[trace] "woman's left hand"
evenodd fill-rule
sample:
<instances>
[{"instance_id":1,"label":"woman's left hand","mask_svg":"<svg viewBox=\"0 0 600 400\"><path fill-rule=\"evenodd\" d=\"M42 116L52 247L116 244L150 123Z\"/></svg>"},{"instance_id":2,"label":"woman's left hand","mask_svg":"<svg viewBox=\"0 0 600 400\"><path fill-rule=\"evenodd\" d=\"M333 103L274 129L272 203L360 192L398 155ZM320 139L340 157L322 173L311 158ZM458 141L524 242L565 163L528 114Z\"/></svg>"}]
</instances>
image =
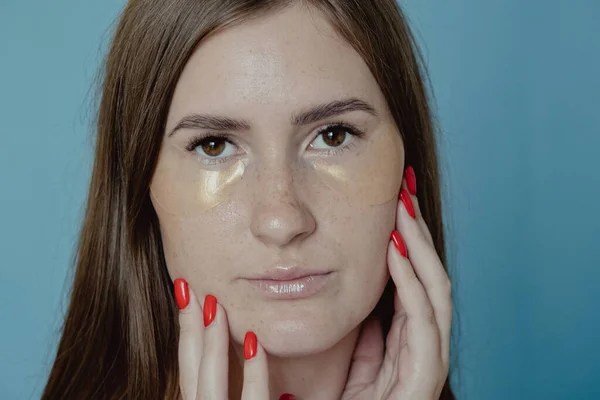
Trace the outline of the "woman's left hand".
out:
<instances>
[{"instance_id":1,"label":"woman's left hand","mask_svg":"<svg viewBox=\"0 0 600 400\"><path fill-rule=\"evenodd\" d=\"M365 323L353 355L349 376L342 399L360 399L429 400L438 399L448 376L451 321L452 317L451 286L448 276L434 247L431 235L422 217L416 197L408 193L408 185L416 194L413 171L407 171L409 182L404 182L398 206L396 222L397 230L393 232L388 247L387 261L391 276L396 286L395 305L395 315L384 347L380 324L375 320Z\"/></svg>"}]
</instances>

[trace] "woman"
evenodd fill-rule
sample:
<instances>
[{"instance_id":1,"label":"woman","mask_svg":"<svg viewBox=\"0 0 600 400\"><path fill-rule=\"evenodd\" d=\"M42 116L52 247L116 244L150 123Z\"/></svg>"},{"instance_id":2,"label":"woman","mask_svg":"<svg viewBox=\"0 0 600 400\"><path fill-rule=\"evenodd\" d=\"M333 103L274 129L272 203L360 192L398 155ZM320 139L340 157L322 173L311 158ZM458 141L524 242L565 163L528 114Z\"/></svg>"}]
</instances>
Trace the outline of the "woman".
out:
<instances>
[{"instance_id":1,"label":"woman","mask_svg":"<svg viewBox=\"0 0 600 400\"><path fill-rule=\"evenodd\" d=\"M106 399L294 398L305 399L453 399L447 380L451 317L450 284L443 266L444 248L436 151L427 99L413 41L395 0L355 1L313 0L307 1L131 0L120 19L106 63L94 166L71 301L55 361L43 399Z\"/></svg>"}]
</instances>

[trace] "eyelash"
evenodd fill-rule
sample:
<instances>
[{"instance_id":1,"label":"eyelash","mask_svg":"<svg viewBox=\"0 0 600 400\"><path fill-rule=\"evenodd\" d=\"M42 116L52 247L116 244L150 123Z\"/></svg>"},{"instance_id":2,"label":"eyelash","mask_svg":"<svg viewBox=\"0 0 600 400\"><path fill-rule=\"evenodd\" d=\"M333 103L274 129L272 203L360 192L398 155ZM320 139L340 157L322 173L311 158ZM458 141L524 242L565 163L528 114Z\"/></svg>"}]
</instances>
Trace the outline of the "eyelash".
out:
<instances>
[{"instance_id":1,"label":"eyelash","mask_svg":"<svg viewBox=\"0 0 600 400\"><path fill-rule=\"evenodd\" d=\"M185 147L186 151L192 152L206 140L209 139L221 139L226 142L235 145L229 138L227 135L218 133L212 133L208 134L202 135L192 138ZM206 163L210 165L215 165L227 161L227 158L217 158L205 157Z\"/></svg>"},{"instance_id":2,"label":"eyelash","mask_svg":"<svg viewBox=\"0 0 600 400\"><path fill-rule=\"evenodd\" d=\"M220 139L235 146L235 143L230 139L228 135L219 133L209 133L192 138L185 147L187 151L192 152L207 139ZM333 122L320 129L313 140L324 133L329 129L334 128L343 128L346 132L352 136L360 139L360 138L364 137L365 133L357 128L344 122L339 121L337 122ZM335 155L340 154L352 147L355 143L350 143L350 144L340 147L333 148L329 150L324 150L326 155ZM205 164L214 165L227 161L229 157L218 158L214 157L203 157L206 159Z\"/></svg>"}]
</instances>

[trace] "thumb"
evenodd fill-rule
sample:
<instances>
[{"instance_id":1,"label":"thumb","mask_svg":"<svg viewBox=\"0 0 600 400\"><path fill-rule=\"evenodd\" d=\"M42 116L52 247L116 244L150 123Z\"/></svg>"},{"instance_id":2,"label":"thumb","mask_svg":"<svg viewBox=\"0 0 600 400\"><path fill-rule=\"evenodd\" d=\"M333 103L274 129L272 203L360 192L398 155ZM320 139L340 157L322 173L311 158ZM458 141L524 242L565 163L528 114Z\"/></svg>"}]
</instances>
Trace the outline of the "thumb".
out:
<instances>
[{"instance_id":1,"label":"thumb","mask_svg":"<svg viewBox=\"0 0 600 400\"><path fill-rule=\"evenodd\" d=\"M350 389L362 387L373 383L378 375L381 367L384 355L384 345L382 329L379 319L375 318L369 318L363 326L353 354L348 381L347 380L346 389Z\"/></svg>"}]
</instances>

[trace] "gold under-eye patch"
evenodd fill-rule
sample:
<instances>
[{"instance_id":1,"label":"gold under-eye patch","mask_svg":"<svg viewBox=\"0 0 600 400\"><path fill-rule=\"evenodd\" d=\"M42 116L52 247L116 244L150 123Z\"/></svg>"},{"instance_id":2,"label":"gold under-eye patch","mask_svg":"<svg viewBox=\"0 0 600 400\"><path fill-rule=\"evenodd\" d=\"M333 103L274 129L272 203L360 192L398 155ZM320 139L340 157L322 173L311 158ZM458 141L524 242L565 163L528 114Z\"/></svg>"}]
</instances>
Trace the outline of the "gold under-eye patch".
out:
<instances>
[{"instance_id":1,"label":"gold under-eye patch","mask_svg":"<svg viewBox=\"0 0 600 400\"><path fill-rule=\"evenodd\" d=\"M226 167L222 167L213 170L201 165L199 161L177 149L165 147L159 159L152 181L150 192L155 204L171 215L182 217L191 217L208 211L232 196L237 182L240 181L245 171L245 164L239 160Z\"/></svg>"},{"instance_id":2,"label":"gold under-eye patch","mask_svg":"<svg viewBox=\"0 0 600 400\"><path fill-rule=\"evenodd\" d=\"M402 179L401 169L403 164L402 149L402 142L398 133L393 131L380 132L366 139L367 143L361 145L361 151L350 159L341 162L334 157L320 157L313 161L314 170L324 183L332 189L348 197L349 202L364 205L377 205L386 203L397 197Z\"/></svg>"},{"instance_id":3,"label":"gold under-eye patch","mask_svg":"<svg viewBox=\"0 0 600 400\"><path fill-rule=\"evenodd\" d=\"M402 177L402 142L398 133L394 130L376 131L358 143L359 149L350 151L346 154L333 156L321 155L307 157L301 167L295 167L294 173L299 175L293 181L302 188L298 188L298 193L306 193L307 191L329 189L346 198L350 204L365 205L377 205L386 203L396 198L400 188ZM199 216L227 200L236 196L250 198L250 193L244 193L244 187L253 188L252 182L257 182L255 169L249 175L249 167L241 160L209 167L202 164L197 158L173 146L165 145L161 152L150 189L154 204L173 216L186 218Z\"/></svg>"}]
</instances>

